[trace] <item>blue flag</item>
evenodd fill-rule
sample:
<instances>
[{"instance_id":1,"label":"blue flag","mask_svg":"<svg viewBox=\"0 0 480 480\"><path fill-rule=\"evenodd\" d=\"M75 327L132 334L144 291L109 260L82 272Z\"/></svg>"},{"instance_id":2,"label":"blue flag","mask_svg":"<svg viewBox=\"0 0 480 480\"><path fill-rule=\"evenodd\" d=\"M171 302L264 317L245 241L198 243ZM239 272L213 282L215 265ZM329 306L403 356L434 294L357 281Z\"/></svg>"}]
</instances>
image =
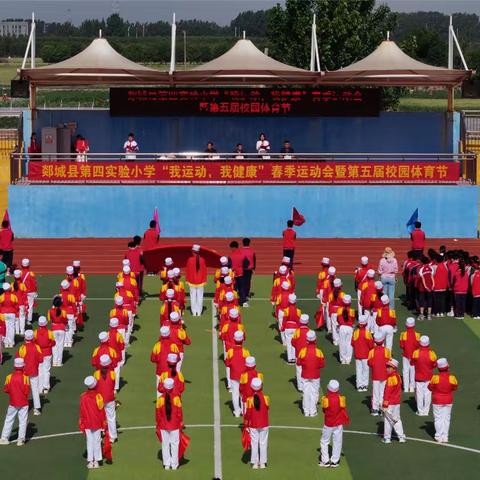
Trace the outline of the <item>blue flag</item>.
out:
<instances>
[{"instance_id":1,"label":"blue flag","mask_svg":"<svg viewBox=\"0 0 480 480\"><path fill-rule=\"evenodd\" d=\"M413 213L408 221L406 225L408 233L411 234L412 232L415 228L415 224L418 220L418 207Z\"/></svg>"}]
</instances>

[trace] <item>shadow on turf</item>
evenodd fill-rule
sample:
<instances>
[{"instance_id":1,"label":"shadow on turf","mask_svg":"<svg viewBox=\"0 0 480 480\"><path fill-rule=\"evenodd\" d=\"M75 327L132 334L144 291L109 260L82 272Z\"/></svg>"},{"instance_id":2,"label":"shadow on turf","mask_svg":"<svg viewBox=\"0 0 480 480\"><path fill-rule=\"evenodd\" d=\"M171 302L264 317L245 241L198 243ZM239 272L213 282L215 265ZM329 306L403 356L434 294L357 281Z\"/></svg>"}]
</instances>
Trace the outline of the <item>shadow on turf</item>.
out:
<instances>
[{"instance_id":1,"label":"shadow on turf","mask_svg":"<svg viewBox=\"0 0 480 480\"><path fill-rule=\"evenodd\" d=\"M182 457L179 462L179 466L187 465L190 461L188 458ZM157 458L162 464L163 466L162 455L162 450L160 449L157 454Z\"/></svg>"},{"instance_id":2,"label":"shadow on turf","mask_svg":"<svg viewBox=\"0 0 480 480\"><path fill-rule=\"evenodd\" d=\"M403 401L403 403L409 406L411 410L415 413L417 411L417 407L416 403L415 398L414 396L410 396L408 399Z\"/></svg>"},{"instance_id":3,"label":"shadow on turf","mask_svg":"<svg viewBox=\"0 0 480 480\"><path fill-rule=\"evenodd\" d=\"M353 375L349 377L348 376L347 380L356 390L356 377L357 376Z\"/></svg>"},{"instance_id":4,"label":"shadow on turf","mask_svg":"<svg viewBox=\"0 0 480 480\"><path fill-rule=\"evenodd\" d=\"M423 430L432 438L435 439L435 430L434 423L431 421L426 421L424 425L419 428Z\"/></svg>"},{"instance_id":5,"label":"shadow on turf","mask_svg":"<svg viewBox=\"0 0 480 480\"><path fill-rule=\"evenodd\" d=\"M370 413L371 407L372 397L373 396L369 395L365 397L363 401L362 399L362 404L366 405L367 408Z\"/></svg>"}]
</instances>

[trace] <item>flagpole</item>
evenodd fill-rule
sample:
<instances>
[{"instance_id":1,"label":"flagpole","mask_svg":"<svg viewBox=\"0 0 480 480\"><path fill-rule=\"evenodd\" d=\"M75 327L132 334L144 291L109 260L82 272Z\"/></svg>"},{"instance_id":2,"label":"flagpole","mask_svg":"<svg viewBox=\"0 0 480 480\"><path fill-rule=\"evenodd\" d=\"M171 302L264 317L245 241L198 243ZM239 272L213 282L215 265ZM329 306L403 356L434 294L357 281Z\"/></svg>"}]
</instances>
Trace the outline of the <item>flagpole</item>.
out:
<instances>
[{"instance_id":1,"label":"flagpole","mask_svg":"<svg viewBox=\"0 0 480 480\"><path fill-rule=\"evenodd\" d=\"M176 16L174 12L173 15L173 20L171 30L171 54L170 67L169 74L172 75L175 70L176 66L175 64L176 62L175 53L176 55Z\"/></svg>"}]
</instances>

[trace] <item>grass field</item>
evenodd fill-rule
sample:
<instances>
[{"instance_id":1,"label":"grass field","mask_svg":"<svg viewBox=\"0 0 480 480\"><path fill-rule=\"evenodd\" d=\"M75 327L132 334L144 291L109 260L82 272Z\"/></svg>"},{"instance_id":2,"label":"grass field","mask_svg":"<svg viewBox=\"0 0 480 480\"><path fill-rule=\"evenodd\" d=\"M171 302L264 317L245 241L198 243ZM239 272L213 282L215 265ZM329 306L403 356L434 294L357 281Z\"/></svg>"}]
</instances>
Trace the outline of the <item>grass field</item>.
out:
<instances>
[{"instance_id":1,"label":"grass field","mask_svg":"<svg viewBox=\"0 0 480 480\"><path fill-rule=\"evenodd\" d=\"M252 471L241 449L239 423L231 413L229 395L222 382L220 386L221 460L222 478L230 480L250 478L274 479L311 478L351 479L382 478L396 479L422 476L424 480L472 478L480 461L480 423L479 419L480 365L480 323L469 320L438 319L418 325L418 330L431 336L433 349L441 356L447 356L460 383L454 407L450 438L451 445L444 446L433 443L432 418L415 417L413 395L403 396L402 418L409 441L405 444L383 445L376 434L384 428L379 417L371 417L368 410L369 394L356 392L353 385L354 366L339 365L335 347L320 332L319 343L326 356L326 367L321 374L323 386L331 378L339 379L343 393L346 394L351 423L345 436L340 468L333 470L318 469L317 462L322 417L304 418L299 403L301 399L293 384L294 368L284 362L268 300L271 276L258 276L254 282L255 298L243 312L247 333L247 348L256 356L258 368L265 374L265 392L271 396L269 458L268 470ZM163 472L160 459L160 446L154 434L154 368L149 359L150 349L157 339L159 324L158 279L146 277L146 289L150 296L140 306L134 341L128 351L128 361L122 372L122 387L117 398L123 403L116 412L121 434L113 449L114 463L93 471L87 471L83 457L85 450L84 437L77 433L78 398L83 389L82 379L91 372L90 355L97 342L98 332L106 328L114 281L113 276L89 276L88 281L88 305L89 321L64 366L52 370L54 385L43 408L42 416L29 418L29 441L23 449L12 445L0 448L0 473L4 478L29 479L116 479L151 480L170 476L179 479L211 479L214 475L213 361L218 361L220 379L224 376L223 361L212 358L212 332L211 287L205 302L207 309L201 318L185 316L192 344L186 351L184 369L187 385L183 398L186 429L192 440L185 461L178 472ZM313 275L298 278L297 292L300 308L313 316L318 301L312 300L315 281ZM40 298L50 298L57 290L60 276L40 277ZM2 379L11 369L12 361L10 357L0 369ZM401 325L408 314L397 301L397 312ZM2 423L7 398L3 393L0 397L0 419ZM44 313L51 302L40 299L38 311ZM352 278L343 277L347 292L352 292ZM398 359L398 334L395 339L395 355Z\"/></svg>"}]
</instances>

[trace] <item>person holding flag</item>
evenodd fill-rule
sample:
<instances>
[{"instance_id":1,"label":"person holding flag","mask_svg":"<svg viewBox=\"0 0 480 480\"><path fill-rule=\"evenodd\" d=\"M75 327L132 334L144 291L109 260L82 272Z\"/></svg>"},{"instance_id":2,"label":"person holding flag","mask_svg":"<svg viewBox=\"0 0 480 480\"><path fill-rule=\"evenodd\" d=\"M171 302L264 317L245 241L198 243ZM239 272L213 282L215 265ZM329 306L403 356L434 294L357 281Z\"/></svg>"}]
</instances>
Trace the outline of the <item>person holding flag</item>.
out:
<instances>
[{"instance_id":1,"label":"person holding flag","mask_svg":"<svg viewBox=\"0 0 480 480\"><path fill-rule=\"evenodd\" d=\"M292 228L295 226L300 226L305 223L305 219L303 215L299 213L297 209L294 206L292 209L292 219L287 221L287 228L282 232L283 242L283 256L290 258L290 268L293 269L294 263L294 259L296 239L296 231Z\"/></svg>"},{"instance_id":2,"label":"person holding flag","mask_svg":"<svg viewBox=\"0 0 480 480\"><path fill-rule=\"evenodd\" d=\"M0 231L0 252L2 255L1 261L6 265L7 269L7 273L10 273L12 268L14 249L13 243L14 239L14 236L9 219L8 208L5 212Z\"/></svg>"}]
</instances>

